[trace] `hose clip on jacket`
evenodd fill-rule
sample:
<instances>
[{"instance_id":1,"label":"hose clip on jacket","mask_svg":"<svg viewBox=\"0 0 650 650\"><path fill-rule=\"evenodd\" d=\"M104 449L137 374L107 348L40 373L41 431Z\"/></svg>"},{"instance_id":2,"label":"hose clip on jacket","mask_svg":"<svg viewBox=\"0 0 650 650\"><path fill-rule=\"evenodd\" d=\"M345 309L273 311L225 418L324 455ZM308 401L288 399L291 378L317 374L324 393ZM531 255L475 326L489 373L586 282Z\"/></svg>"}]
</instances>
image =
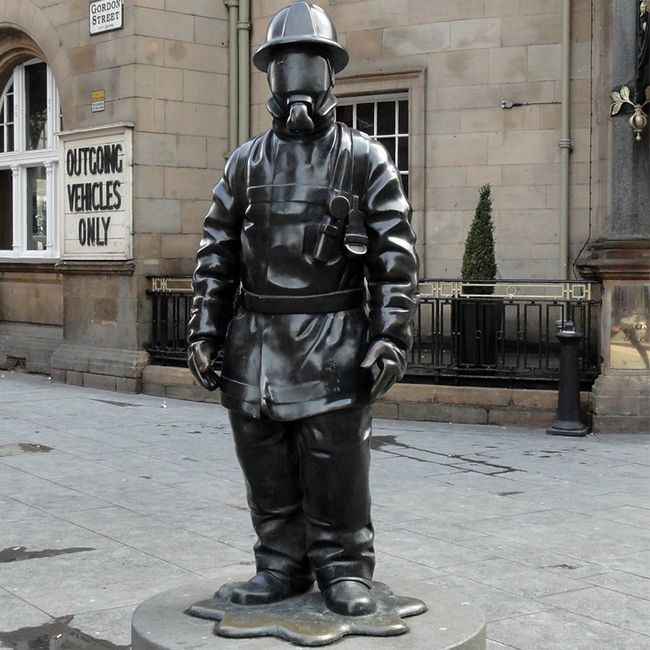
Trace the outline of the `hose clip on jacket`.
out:
<instances>
[{"instance_id":1,"label":"hose clip on jacket","mask_svg":"<svg viewBox=\"0 0 650 650\"><path fill-rule=\"evenodd\" d=\"M363 256L367 253L368 238L365 230L363 213L359 208L359 196L353 196L351 208L350 202L345 196L335 195L328 202L328 215L325 223L321 225L313 257L315 261L325 263L337 256L343 239L344 253L350 259L355 259Z\"/></svg>"},{"instance_id":2,"label":"hose clip on jacket","mask_svg":"<svg viewBox=\"0 0 650 650\"><path fill-rule=\"evenodd\" d=\"M351 259L362 257L367 253L368 245L368 239L364 224L364 217L363 213L359 208L359 196L353 196L352 207L349 212L348 223L344 239L344 245L346 256Z\"/></svg>"},{"instance_id":3,"label":"hose clip on jacket","mask_svg":"<svg viewBox=\"0 0 650 650\"><path fill-rule=\"evenodd\" d=\"M328 214L325 222L320 227L319 234L314 251L313 257L314 261L324 263L336 257L340 245L340 241L343 235L350 210L350 201L344 196L340 195L336 195L331 197L328 203Z\"/></svg>"}]
</instances>

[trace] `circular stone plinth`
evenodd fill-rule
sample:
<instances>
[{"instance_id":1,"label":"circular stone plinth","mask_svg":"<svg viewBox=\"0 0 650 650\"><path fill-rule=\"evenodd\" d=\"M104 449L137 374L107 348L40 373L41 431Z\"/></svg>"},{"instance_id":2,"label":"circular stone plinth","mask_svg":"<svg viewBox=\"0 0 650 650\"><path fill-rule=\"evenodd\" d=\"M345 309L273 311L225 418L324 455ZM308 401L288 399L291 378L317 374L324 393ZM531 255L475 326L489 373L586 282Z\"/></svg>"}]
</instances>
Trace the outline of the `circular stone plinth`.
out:
<instances>
[{"instance_id":1,"label":"circular stone plinth","mask_svg":"<svg viewBox=\"0 0 650 650\"><path fill-rule=\"evenodd\" d=\"M196 582L164 592L142 603L135 611L132 621L132 650L238 650L242 649L261 650L287 650L293 646L285 640L270 636L251 638L228 638L214 634L215 622L186 614L189 607L198 602L210 599L221 582L217 580ZM345 636L338 642L351 650L392 650L399 648L414 650L485 650L485 618L480 609L468 599L445 589L424 583L385 579L394 594L418 598L427 603L429 610L421 614L403 619L410 631L398 636Z\"/></svg>"}]
</instances>

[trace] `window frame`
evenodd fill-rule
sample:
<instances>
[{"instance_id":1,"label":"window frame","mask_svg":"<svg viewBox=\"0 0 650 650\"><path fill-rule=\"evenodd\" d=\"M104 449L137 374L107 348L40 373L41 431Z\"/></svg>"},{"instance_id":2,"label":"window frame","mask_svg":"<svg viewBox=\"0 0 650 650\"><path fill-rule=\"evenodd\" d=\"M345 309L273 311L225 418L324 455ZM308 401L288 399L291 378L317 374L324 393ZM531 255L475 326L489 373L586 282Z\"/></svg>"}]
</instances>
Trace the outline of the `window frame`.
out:
<instances>
[{"instance_id":1,"label":"window frame","mask_svg":"<svg viewBox=\"0 0 650 650\"><path fill-rule=\"evenodd\" d=\"M5 85L0 96L0 100L4 99L6 91L13 83L13 96L14 152L0 153L0 170L12 170L12 216L13 242L12 249L0 249L0 259L31 259L38 260L58 258L60 254L58 208L58 179L59 145L58 135L61 111L59 95L52 70L46 62L34 58L20 63L14 68ZM27 122L25 112L26 104L25 67L45 62L46 67L47 117L46 135L48 147L43 149L28 150L26 140ZM44 166L46 174L46 250L28 250L29 237L28 233L27 188L27 168Z\"/></svg>"},{"instance_id":2,"label":"window frame","mask_svg":"<svg viewBox=\"0 0 650 650\"><path fill-rule=\"evenodd\" d=\"M427 196L425 182L427 166L427 147L426 128L427 102L426 79L427 69L424 67L404 69L400 68L382 72L363 70L337 76L335 92L340 103L359 97L374 96L388 96L392 94L406 94L408 99L409 123L409 179L408 198L413 211L412 224L417 236L416 248L422 262L421 273L425 273L426 263L427 221L425 217Z\"/></svg>"},{"instance_id":3,"label":"window frame","mask_svg":"<svg viewBox=\"0 0 650 650\"><path fill-rule=\"evenodd\" d=\"M391 157L401 177L407 177L410 187L410 163L411 131L409 93L406 91L389 93L375 93L359 95L350 95L338 98L337 107L352 106L353 110L353 127L358 129L357 112L359 104L374 104L373 114L374 120L373 130L375 134L368 136L381 143L383 139L392 138L396 140L395 156ZM394 132L389 134L378 134L378 104L384 102L395 102L395 121ZM406 101L408 106L409 125L406 132L399 132L399 101ZM399 150L398 142L400 138L408 138L409 148L409 158L406 162L406 171L400 169Z\"/></svg>"}]
</instances>

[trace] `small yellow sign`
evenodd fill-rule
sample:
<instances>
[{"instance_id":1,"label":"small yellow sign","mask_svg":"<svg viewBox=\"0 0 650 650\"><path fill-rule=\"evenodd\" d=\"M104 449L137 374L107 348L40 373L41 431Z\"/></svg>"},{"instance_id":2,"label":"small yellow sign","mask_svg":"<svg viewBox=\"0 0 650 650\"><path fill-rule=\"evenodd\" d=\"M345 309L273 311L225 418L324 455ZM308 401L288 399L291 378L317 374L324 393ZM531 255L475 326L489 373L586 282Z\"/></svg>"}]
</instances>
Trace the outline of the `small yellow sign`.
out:
<instances>
[{"instance_id":1,"label":"small yellow sign","mask_svg":"<svg viewBox=\"0 0 650 650\"><path fill-rule=\"evenodd\" d=\"M105 110L105 89L99 89L91 91L91 112L100 112Z\"/></svg>"}]
</instances>

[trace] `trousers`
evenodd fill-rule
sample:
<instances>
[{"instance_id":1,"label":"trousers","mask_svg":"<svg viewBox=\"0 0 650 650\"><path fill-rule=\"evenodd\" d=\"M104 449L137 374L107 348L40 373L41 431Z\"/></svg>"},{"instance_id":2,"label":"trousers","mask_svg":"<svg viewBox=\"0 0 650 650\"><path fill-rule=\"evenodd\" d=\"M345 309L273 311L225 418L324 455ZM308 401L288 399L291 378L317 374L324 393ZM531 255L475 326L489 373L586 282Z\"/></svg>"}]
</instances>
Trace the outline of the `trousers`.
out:
<instances>
[{"instance_id":1,"label":"trousers","mask_svg":"<svg viewBox=\"0 0 650 650\"><path fill-rule=\"evenodd\" d=\"M370 511L369 473L371 426L369 407L333 411L294 421L278 421L267 418L254 418L233 411L229 412L238 459L244 474L253 527L258 538L254 548L257 571L270 570L297 584L311 584L314 574L321 589L341 578L354 577L370 582L374 569L374 533Z\"/></svg>"}]
</instances>

